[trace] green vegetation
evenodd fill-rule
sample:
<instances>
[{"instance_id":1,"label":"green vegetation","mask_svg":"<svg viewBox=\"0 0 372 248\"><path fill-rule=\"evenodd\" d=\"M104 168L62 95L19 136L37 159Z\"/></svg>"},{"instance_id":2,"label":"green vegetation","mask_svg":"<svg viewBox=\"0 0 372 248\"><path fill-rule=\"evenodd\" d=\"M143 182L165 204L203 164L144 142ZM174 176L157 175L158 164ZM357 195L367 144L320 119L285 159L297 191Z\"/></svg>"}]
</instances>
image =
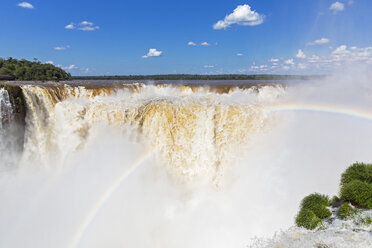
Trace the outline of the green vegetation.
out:
<instances>
[{"instance_id":1,"label":"green vegetation","mask_svg":"<svg viewBox=\"0 0 372 248\"><path fill-rule=\"evenodd\" d=\"M308 209L314 212L314 213L317 217L321 219L330 217L333 214L326 208L331 205L329 198L325 195L322 195L315 193L306 197L302 200L301 207L304 209Z\"/></svg>"},{"instance_id":2,"label":"green vegetation","mask_svg":"<svg viewBox=\"0 0 372 248\"><path fill-rule=\"evenodd\" d=\"M366 217L361 219L360 221L362 225L366 225L367 226L372 224L372 218L369 216Z\"/></svg>"},{"instance_id":3,"label":"green vegetation","mask_svg":"<svg viewBox=\"0 0 372 248\"><path fill-rule=\"evenodd\" d=\"M359 180L363 182L372 183L372 164L368 164L356 162L346 169L346 171L342 174L341 179L341 186L345 185L353 180Z\"/></svg>"},{"instance_id":4,"label":"green vegetation","mask_svg":"<svg viewBox=\"0 0 372 248\"><path fill-rule=\"evenodd\" d=\"M359 163L359 162L353 164L342 173L340 187L341 185L340 196L334 196L330 202L328 196L315 193L304 198L301 203L300 210L296 217L295 221L297 226L309 229L314 229L321 226L322 220L326 219L332 216L332 212L327 207L331 205L334 207L339 207L336 214L343 219L355 216L361 213L357 208L372 209L372 164ZM369 217L364 218L366 219L361 220L362 224L368 225L372 224L372 219ZM356 207L351 206L350 203Z\"/></svg>"},{"instance_id":5,"label":"green vegetation","mask_svg":"<svg viewBox=\"0 0 372 248\"><path fill-rule=\"evenodd\" d=\"M300 227L304 227L304 228L312 230L316 228L322 221L321 219L316 216L314 212L308 209L304 208L302 208L298 214L296 218L296 225Z\"/></svg>"},{"instance_id":6,"label":"green vegetation","mask_svg":"<svg viewBox=\"0 0 372 248\"><path fill-rule=\"evenodd\" d=\"M320 222L321 224L321 219L327 218L332 215L331 211L327 208L331 203L328 196L323 195L315 193L304 198L301 203L301 209L299 213L296 218L296 225L304 227L310 229L315 229Z\"/></svg>"},{"instance_id":7,"label":"green vegetation","mask_svg":"<svg viewBox=\"0 0 372 248\"><path fill-rule=\"evenodd\" d=\"M267 74L257 75L235 74L206 75L188 74L167 74L163 75L132 75L122 76L118 75L114 76L76 76L72 79L81 80L298 80L315 79L322 78L325 76L316 76L294 75L271 75Z\"/></svg>"},{"instance_id":8,"label":"green vegetation","mask_svg":"<svg viewBox=\"0 0 372 248\"><path fill-rule=\"evenodd\" d=\"M4 59L0 58L0 80L9 80L32 81L45 81L49 80L53 81L70 80L72 79L71 75L60 68L50 64L43 64L35 59L35 62L28 61L23 59L19 60L12 58Z\"/></svg>"},{"instance_id":9,"label":"green vegetation","mask_svg":"<svg viewBox=\"0 0 372 248\"><path fill-rule=\"evenodd\" d=\"M338 210L338 212L337 213L340 218L345 219L350 216L354 215L357 211L348 203L343 203Z\"/></svg>"},{"instance_id":10,"label":"green vegetation","mask_svg":"<svg viewBox=\"0 0 372 248\"><path fill-rule=\"evenodd\" d=\"M341 187L340 195L342 200L351 202L351 203L355 205L363 208L372 209L372 184L358 180L354 180L349 183L346 184Z\"/></svg>"},{"instance_id":11,"label":"green vegetation","mask_svg":"<svg viewBox=\"0 0 372 248\"><path fill-rule=\"evenodd\" d=\"M342 174L341 179L341 183L340 196L342 200L347 201L355 205L363 208L372 209L372 164L368 164L362 163L357 162L352 165L346 169L346 171Z\"/></svg>"},{"instance_id":12,"label":"green vegetation","mask_svg":"<svg viewBox=\"0 0 372 248\"><path fill-rule=\"evenodd\" d=\"M333 204L340 201L340 198L339 197L335 195L336 196L333 196L331 200L331 204Z\"/></svg>"}]
</instances>

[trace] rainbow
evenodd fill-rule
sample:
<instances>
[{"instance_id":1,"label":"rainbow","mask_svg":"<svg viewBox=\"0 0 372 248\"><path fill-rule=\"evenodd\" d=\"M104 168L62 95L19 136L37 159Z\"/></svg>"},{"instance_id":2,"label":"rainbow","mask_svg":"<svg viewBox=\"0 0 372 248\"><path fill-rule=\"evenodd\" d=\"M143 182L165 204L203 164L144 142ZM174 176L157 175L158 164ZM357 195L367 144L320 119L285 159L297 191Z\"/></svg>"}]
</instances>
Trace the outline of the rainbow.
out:
<instances>
[{"instance_id":1,"label":"rainbow","mask_svg":"<svg viewBox=\"0 0 372 248\"><path fill-rule=\"evenodd\" d=\"M154 150L151 150L136 160L130 168L126 170L120 175L114 181L108 188L99 198L82 222L79 226L71 242L67 247L70 248L75 248L79 243L85 232L90 225L94 220L101 209L104 205L120 186L126 178L132 174L136 169L148 159L149 159L154 152Z\"/></svg>"},{"instance_id":2,"label":"rainbow","mask_svg":"<svg viewBox=\"0 0 372 248\"><path fill-rule=\"evenodd\" d=\"M150 151L141 157L136 160L130 168L122 173L108 188L104 193L97 201L84 219L82 223L78 228L70 244L67 248L75 248L79 243L85 232L90 225L94 220L101 209L104 205L120 186L126 178L130 175L143 163L150 158L154 151ZM281 112L302 111L317 112L349 116L372 121L372 111L368 111L352 107L339 105L314 104L306 103L284 103L280 104L277 104L264 107L269 112Z\"/></svg>"},{"instance_id":3,"label":"rainbow","mask_svg":"<svg viewBox=\"0 0 372 248\"><path fill-rule=\"evenodd\" d=\"M283 112L300 111L317 112L349 116L367 120L372 120L372 111L369 111L348 106L336 105L317 104L303 103L284 103L282 104L277 104L269 106L266 109L270 112Z\"/></svg>"}]
</instances>

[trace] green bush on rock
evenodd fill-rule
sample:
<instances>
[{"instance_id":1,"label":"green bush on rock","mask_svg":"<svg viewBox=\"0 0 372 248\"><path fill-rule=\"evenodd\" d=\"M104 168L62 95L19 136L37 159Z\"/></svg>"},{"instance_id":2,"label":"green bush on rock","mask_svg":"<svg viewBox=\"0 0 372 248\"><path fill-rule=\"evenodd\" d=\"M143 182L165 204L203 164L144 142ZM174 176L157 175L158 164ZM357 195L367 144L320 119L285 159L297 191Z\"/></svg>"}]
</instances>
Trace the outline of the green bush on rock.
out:
<instances>
[{"instance_id":1,"label":"green bush on rock","mask_svg":"<svg viewBox=\"0 0 372 248\"><path fill-rule=\"evenodd\" d=\"M372 185L371 183L363 182L359 180L354 180L350 182L343 185L342 185L341 189L340 194L342 200L351 202L353 204L363 208L372 209Z\"/></svg>"},{"instance_id":2,"label":"green bush on rock","mask_svg":"<svg viewBox=\"0 0 372 248\"><path fill-rule=\"evenodd\" d=\"M331 216L332 214L329 209L325 208L331 205L329 198L327 197L329 196L318 194L319 193L314 193L304 198L301 203L301 208L305 208L310 210L313 211L316 216L321 219L327 218Z\"/></svg>"},{"instance_id":3,"label":"green bush on rock","mask_svg":"<svg viewBox=\"0 0 372 248\"><path fill-rule=\"evenodd\" d=\"M314 212L308 209L304 208L302 208L296 217L296 225L300 227L304 227L304 228L312 230L316 228L322 221L321 219L316 216Z\"/></svg>"},{"instance_id":4,"label":"green bush on rock","mask_svg":"<svg viewBox=\"0 0 372 248\"><path fill-rule=\"evenodd\" d=\"M363 182L372 183L372 164L368 164L356 162L346 169L344 173L341 176L341 186L342 186L354 180L359 180Z\"/></svg>"},{"instance_id":5,"label":"green bush on rock","mask_svg":"<svg viewBox=\"0 0 372 248\"><path fill-rule=\"evenodd\" d=\"M347 219L346 218L353 215L357 212L351 205L347 203L343 203L338 210L337 214L339 214L337 215L343 219Z\"/></svg>"},{"instance_id":6,"label":"green bush on rock","mask_svg":"<svg viewBox=\"0 0 372 248\"><path fill-rule=\"evenodd\" d=\"M340 198L337 196L333 196L331 200L331 204L332 204L336 203L340 201Z\"/></svg>"},{"instance_id":7,"label":"green bush on rock","mask_svg":"<svg viewBox=\"0 0 372 248\"><path fill-rule=\"evenodd\" d=\"M332 215L331 211L327 208L331 203L328 196L319 194L318 193L314 193L307 196L302 200L301 204L301 208L299 212L296 217L295 221L297 226L302 227L309 229L314 229L323 221L321 220L327 218Z\"/></svg>"},{"instance_id":8,"label":"green bush on rock","mask_svg":"<svg viewBox=\"0 0 372 248\"><path fill-rule=\"evenodd\" d=\"M361 218L363 211L359 210L359 208L372 209L372 164L368 164L356 162L346 169L341 177L340 190L340 197L334 196L331 201L328 196L315 193L305 197L302 201L300 206L300 210L296 217L295 221L297 226L309 229L313 229L321 227L322 221L333 222L332 213L327 207L332 204L332 207L336 209L338 217L343 219L351 217L354 218ZM368 226L372 224L372 218L368 216L358 221ZM354 205L352 207L349 203Z\"/></svg>"}]
</instances>

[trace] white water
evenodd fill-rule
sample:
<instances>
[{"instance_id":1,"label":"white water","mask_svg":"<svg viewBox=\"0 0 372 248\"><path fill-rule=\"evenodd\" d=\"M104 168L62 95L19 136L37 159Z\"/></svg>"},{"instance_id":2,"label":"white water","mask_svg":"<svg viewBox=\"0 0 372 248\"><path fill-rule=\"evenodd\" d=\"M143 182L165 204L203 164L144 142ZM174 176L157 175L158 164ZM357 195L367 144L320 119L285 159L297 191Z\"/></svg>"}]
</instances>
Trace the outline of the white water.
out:
<instances>
[{"instance_id":1,"label":"white water","mask_svg":"<svg viewBox=\"0 0 372 248\"><path fill-rule=\"evenodd\" d=\"M14 132L16 131L14 127L13 128L14 122L13 114L14 110L10 101L8 92L4 89L0 88L0 171L7 169L12 166L15 166L17 159L17 154L14 139L15 141Z\"/></svg>"},{"instance_id":2,"label":"white water","mask_svg":"<svg viewBox=\"0 0 372 248\"><path fill-rule=\"evenodd\" d=\"M319 113L295 112L274 113L267 111L266 106L284 101L320 102L330 105L345 103L364 109L372 106L370 91L365 90L365 81L352 85L338 80L338 83L306 84L288 89L268 87L259 90L237 90L223 95L204 90L194 92L186 88L149 86L115 91L64 88L51 90L32 86L24 87L28 108L25 149L20 166L10 173L0 174L0 247L240 247L246 247L254 236L269 237L279 230L284 230L292 226L299 202L307 194L316 191L328 194L337 194L340 173L350 164L356 161L372 162L372 122L348 116ZM153 152L120 185L100 208L95 208L114 181L148 152ZM308 247L307 239L300 241L301 247ZM328 233L326 241L332 240L332 233ZM359 240L361 248L367 244Z\"/></svg>"},{"instance_id":3,"label":"white water","mask_svg":"<svg viewBox=\"0 0 372 248\"><path fill-rule=\"evenodd\" d=\"M372 245L371 226L360 221L368 216L372 218L372 210L364 210L352 217L345 219L341 219L337 217L337 208L330 208L333 214L331 218L334 219L330 224L326 222L322 224L326 227L321 230L307 230L303 228L293 227L286 231L276 233L273 238L269 239L258 238L254 240L253 244L248 247L253 248L267 248L278 247L295 248L299 247L304 248L324 247L331 248L369 247ZM353 230L359 230L357 231L351 231Z\"/></svg>"}]
</instances>

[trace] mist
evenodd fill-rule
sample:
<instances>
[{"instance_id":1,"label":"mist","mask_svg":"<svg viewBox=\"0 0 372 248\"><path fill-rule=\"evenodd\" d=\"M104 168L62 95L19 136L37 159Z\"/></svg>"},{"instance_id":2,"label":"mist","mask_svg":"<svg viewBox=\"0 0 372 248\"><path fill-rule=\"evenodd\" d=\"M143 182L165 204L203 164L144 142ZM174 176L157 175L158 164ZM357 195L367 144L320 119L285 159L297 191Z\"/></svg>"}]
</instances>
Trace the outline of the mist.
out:
<instances>
[{"instance_id":1,"label":"mist","mask_svg":"<svg viewBox=\"0 0 372 248\"><path fill-rule=\"evenodd\" d=\"M36 133L32 123L39 115L27 117L25 152L17 160L17 167L0 171L0 247L66 247L70 248L99 247L247 247L255 237L272 237L275 232L292 227L301 198L312 192L333 195L338 193L340 174L355 161L372 162L372 119L365 119L349 114L312 111L273 111L265 107L284 103L305 104L320 104L324 106L346 106L366 111L372 108L372 89L369 83L370 73L363 71L349 71L317 81L308 81L282 88L268 87L259 91L235 90L229 94L221 95L203 90L196 92L189 91L181 93L177 88L162 88L148 87L132 99L133 93L121 91L112 96L102 95L90 100L84 96L77 98L67 98L54 106L55 112L43 112L43 118L51 122L38 127L47 133L40 135ZM159 100L173 101L171 107L180 111L201 101L201 111L197 120L188 127L194 130L199 128L198 137L184 139L183 135L188 135L187 128L180 128L173 143L163 145L167 136L161 134L165 124L160 120L166 116L158 113L144 122L149 131L140 131L132 122L92 121L97 110L113 114L113 102L120 102L116 107L125 112L129 108L137 108L138 103ZM244 122L221 118L225 124L235 124L234 129L229 131L218 149L210 147L209 106L250 106L244 112ZM107 197L103 204L97 209L97 204L116 180L127 171L131 171ZM89 113L92 101L96 101L91 120L83 120L81 113ZM45 147L36 146L45 136L49 139ZM255 127L237 132L249 124ZM238 142L234 141L243 134L248 135ZM217 163L219 170L209 169ZM82 132L82 128L89 128L88 132ZM4 154L12 151L0 150ZM126 101L133 101L123 107ZM152 122L159 120L160 125ZM178 111L178 118L183 117Z\"/></svg>"}]
</instances>

